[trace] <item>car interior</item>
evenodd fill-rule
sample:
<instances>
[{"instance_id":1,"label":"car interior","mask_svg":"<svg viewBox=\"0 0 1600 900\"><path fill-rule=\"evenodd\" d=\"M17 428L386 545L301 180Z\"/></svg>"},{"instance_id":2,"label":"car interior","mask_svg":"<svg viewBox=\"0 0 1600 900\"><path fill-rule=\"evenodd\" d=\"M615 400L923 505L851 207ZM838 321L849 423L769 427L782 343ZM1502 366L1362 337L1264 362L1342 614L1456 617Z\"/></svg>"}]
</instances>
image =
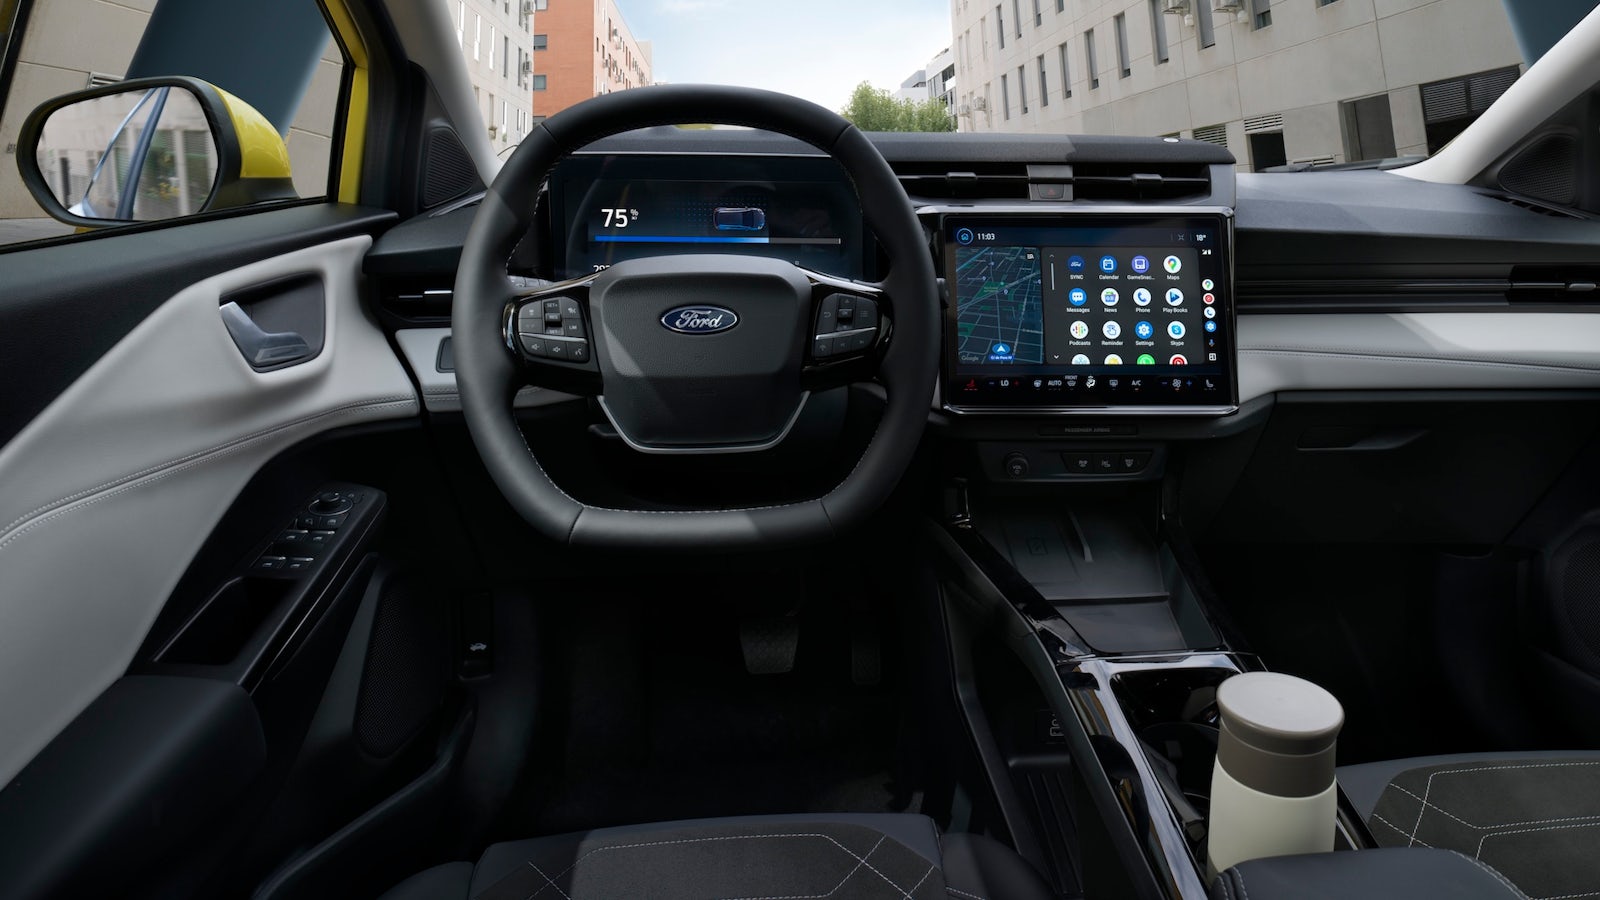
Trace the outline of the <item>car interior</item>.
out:
<instances>
[{"instance_id":1,"label":"car interior","mask_svg":"<svg viewBox=\"0 0 1600 900\"><path fill-rule=\"evenodd\" d=\"M1403 169L1255 174L1213 143L1165 137L865 133L811 102L748 88L666 84L601 96L543 121L504 159L489 152L443 6L376 0L323 7L348 64L339 102L364 122L336 146L328 199L286 200L286 170L254 168L237 96L177 75L89 89L40 108L20 136L23 182L60 221L93 226L91 210L60 202L30 151L69 102L192 94L213 130L229 195L196 215L0 248L0 895L43 897L724 898L1572 898L1600 894L1600 198L1600 12L1581 21L1448 149Z\"/></svg>"}]
</instances>

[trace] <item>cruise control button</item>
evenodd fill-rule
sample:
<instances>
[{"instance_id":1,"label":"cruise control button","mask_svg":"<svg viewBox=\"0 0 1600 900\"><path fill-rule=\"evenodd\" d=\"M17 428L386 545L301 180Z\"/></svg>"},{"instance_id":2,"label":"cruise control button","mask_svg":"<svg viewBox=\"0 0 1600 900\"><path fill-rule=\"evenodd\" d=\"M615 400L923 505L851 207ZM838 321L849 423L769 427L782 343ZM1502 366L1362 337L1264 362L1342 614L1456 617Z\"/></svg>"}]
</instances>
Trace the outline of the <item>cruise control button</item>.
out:
<instances>
[{"instance_id":1,"label":"cruise control button","mask_svg":"<svg viewBox=\"0 0 1600 900\"><path fill-rule=\"evenodd\" d=\"M819 337L814 340L812 350L812 355L817 358L823 358L832 356L835 352L835 338L829 337Z\"/></svg>"},{"instance_id":2,"label":"cruise control button","mask_svg":"<svg viewBox=\"0 0 1600 900\"><path fill-rule=\"evenodd\" d=\"M582 338L586 336L582 319L575 316L564 316L562 321L563 323L563 335L569 337Z\"/></svg>"},{"instance_id":3,"label":"cruise control button","mask_svg":"<svg viewBox=\"0 0 1600 900\"><path fill-rule=\"evenodd\" d=\"M589 349L586 341L575 341L567 343L567 357L569 361L580 363L589 361Z\"/></svg>"},{"instance_id":4,"label":"cruise control button","mask_svg":"<svg viewBox=\"0 0 1600 900\"><path fill-rule=\"evenodd\" d=\"M543 302L542 307L543 311L546 315L553 314L560 315L560 301L557 299L548 299Z\"/></svg>"},{"instance_id":5,"label":"cruise control button","mask_svg":"<svg viewBox=\"0 0 1600 900\"><path fill-rule=\"evenodd\" d=\"M581 312L577 302L569 298L560 298L559 303L561 315L565 318L581 318Z\"/></svg>"}]
</instances>

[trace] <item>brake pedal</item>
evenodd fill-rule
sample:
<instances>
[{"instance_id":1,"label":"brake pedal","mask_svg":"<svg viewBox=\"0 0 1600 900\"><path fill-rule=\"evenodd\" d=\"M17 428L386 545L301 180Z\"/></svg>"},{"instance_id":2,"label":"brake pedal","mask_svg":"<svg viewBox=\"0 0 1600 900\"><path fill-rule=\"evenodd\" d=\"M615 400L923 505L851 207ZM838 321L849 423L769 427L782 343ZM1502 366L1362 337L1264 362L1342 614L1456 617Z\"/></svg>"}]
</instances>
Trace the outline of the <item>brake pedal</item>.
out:
<instances>
[{"instance_id":1,"label":"brake pedal","mask_svg":"<svg viewBox=\"0 0 1600 900\"><path fill-rule=\"evenodd\" d=\"M746 671L753 675L789 674L794 668L797 655L799 635L799 618L793 615L750 617L740 619L740 643Z\"/></svg>"}]
</instances>

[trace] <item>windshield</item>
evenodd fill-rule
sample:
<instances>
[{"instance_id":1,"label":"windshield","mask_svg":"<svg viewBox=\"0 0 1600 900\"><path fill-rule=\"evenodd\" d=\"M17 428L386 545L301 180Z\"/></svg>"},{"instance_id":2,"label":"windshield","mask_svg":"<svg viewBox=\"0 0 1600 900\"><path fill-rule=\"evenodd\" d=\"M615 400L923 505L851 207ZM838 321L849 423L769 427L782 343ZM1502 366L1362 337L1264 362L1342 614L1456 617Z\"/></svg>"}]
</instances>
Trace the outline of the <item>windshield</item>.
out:
<instances>
[{"instance_id":1,"label":"windshield","mask_svg":"<svg viewBox=\"0 0 1600 900\"><path fill-rule=\"evenodd\" d=\"M1175 136L1227 146L1245 171L1396 165L1426 157L1444 146L1498 98L1542 51L1588 10L1574 7L1557 29L1558 3L1491 0L1100 0L829 0L784 4L746 0L531 0L526 33L501 37L515 67L527 66L528 106L493 81L496 65L485 66L489 0L439 0L450 4L492 141L500 151L513 145L536 122L593 95L658 83L721 83L763 88L800 96L843 113L866 130ZM1538 28L1519 29L1534 46L1522 46L1512 23L1519 14L1538 20Z\"/></svg>"}]
</instances>

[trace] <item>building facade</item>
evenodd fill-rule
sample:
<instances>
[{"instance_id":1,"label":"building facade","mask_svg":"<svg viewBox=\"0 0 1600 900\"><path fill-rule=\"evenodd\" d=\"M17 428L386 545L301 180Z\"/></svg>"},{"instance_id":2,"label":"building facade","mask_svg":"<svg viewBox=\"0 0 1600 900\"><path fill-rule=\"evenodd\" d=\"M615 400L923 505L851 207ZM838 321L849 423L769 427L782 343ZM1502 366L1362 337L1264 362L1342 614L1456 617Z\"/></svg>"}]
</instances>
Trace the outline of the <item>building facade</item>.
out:
<instances>
[{"instance_id":1,"label":"building facade","mask_svg":"<svg viewBox=\"0 0 1600 900\"><path fill-rule=\"evenodd\" d=\"M1521 73L1521 56L1500 0L952 0L959 131L1179 135L1226 145L1246 170L1292 162L1332 163L1434 152L1483 111Z\"/></svg>"},{"instance_id":2,"label":"building facade","mask_svg":"<svg viewBox=\"0 0 1600 900\"><path fill-rule=\"evenodd\" d=\"M650 42L636 39L614 0L538 0L534 41L533 111L536 118L547 117L591 97L653 83Z\"/></svg>"},{"instance_id":3,"label":"building facade","mask_svg":"<svg viewBox=\"0 0 1600 900\"><path fill-rule=\"evenodd\" d=\"M955 60L953 48L945 48L923 67L904 80L894 94L895 99L919 103L935 98L944 103L952 116L956 115Z\"/></svg>"},{"instance_id":4,"label":"building facade","mask_svg":"<svg viewBox=\"0 0 1600 900\"><path fill-rule=\"evenodd\" d=\"M462 50L470 83L492 145L499 151L514 145L532 128L534 121L532 94L535 75L534 52L536 46L533 26L535 9L544 7L545 0L445 0Z\"/></svg>"}]
</instances>

